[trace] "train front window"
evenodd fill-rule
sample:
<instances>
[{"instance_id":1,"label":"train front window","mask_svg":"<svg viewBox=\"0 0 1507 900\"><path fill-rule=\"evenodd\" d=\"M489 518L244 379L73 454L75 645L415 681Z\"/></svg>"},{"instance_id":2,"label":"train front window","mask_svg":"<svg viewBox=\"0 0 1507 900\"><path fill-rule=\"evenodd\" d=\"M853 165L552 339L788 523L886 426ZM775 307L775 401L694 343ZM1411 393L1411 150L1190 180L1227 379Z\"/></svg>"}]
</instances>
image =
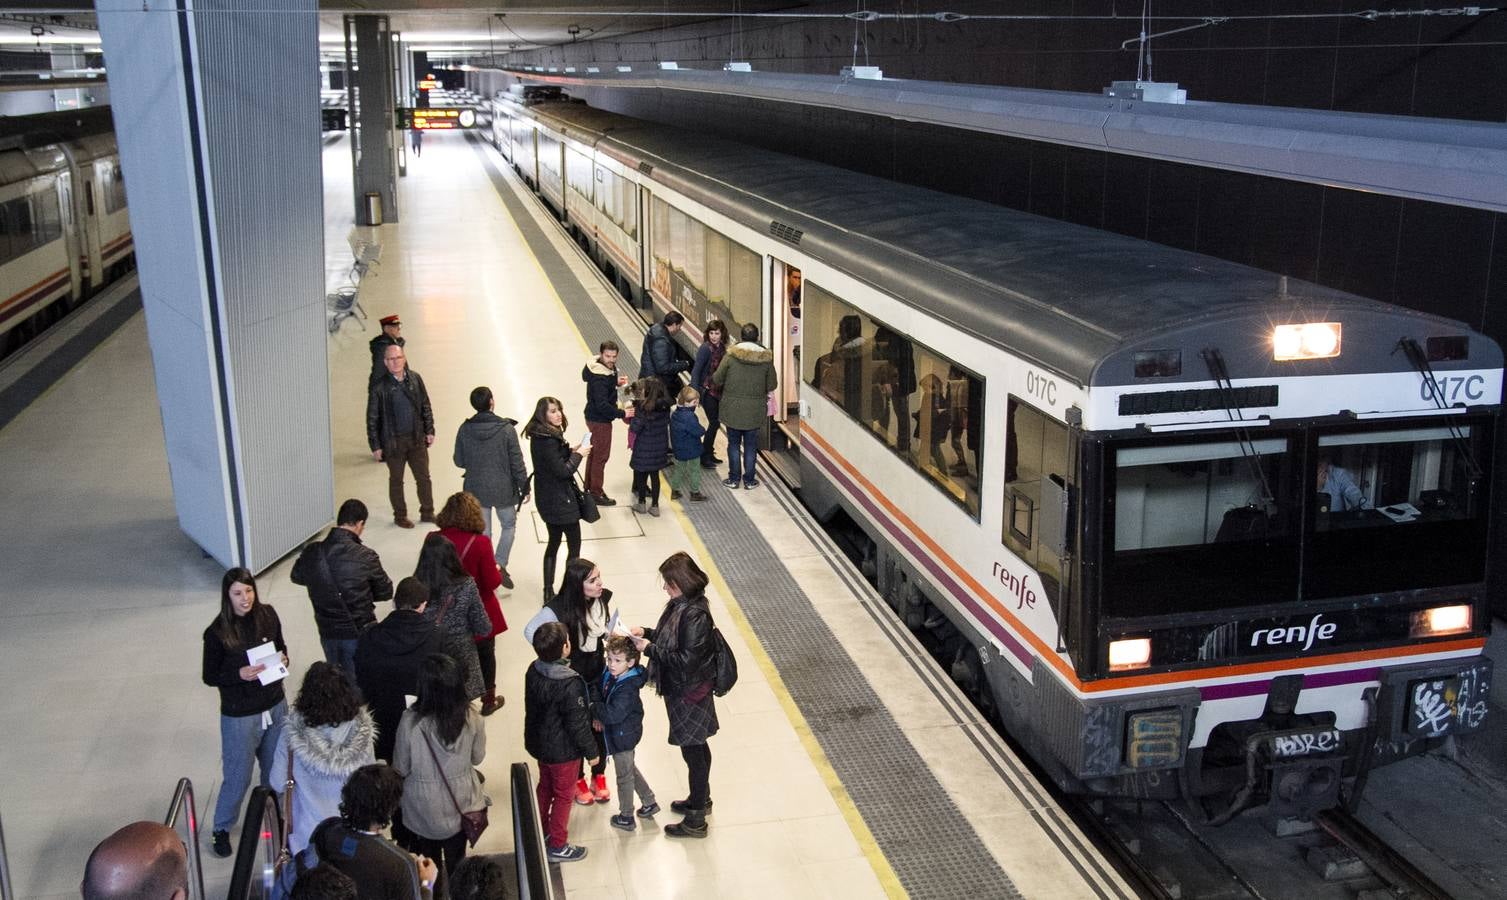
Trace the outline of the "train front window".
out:
<instances>
[{"instance_id":1,"label":"train front window","mask_svg":"<svg viewBox=\"0 0 1507 900\"><path fill-rule=\"evenodd\" d=\"M1484 579L1488 456L1487 428L1477 422L1464 421L1452 428L1438 425L1322 433L1318 436L1308 471L1312 535L1305 561L1305 597L1322 598L1478 582Z\"/></svg>"},{"instance_id":2,"label":"train front window","mask_svg":"<svg viewBox=\"0 0 1507 900\"><path fill-rule=\"evenodd\" d=\"M1295 599L1298 585L1297 541L1293 531L1296 464L1289 438L1265 435L1251 440L1188 441L1162 444L1135 443L1113 449L1108 473L1107 547L1111 548L1104 580L1105 614L1111 617L1133 617L1237 607Z\"/></svg>"}]
</instances>

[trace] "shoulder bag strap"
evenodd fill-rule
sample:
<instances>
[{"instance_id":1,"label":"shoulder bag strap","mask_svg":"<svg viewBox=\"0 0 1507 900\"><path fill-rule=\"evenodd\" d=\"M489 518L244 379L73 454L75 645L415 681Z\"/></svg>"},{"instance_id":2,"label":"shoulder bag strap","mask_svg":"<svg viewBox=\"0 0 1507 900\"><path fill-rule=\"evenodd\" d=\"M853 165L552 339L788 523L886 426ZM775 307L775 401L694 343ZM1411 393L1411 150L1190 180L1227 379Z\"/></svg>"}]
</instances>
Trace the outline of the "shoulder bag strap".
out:
<instances>
[{"instance_id":1,"label":"shoulder bag strap","mask_svg":"<svg viewBox=\"0 0 1507 900\"><path fill-rule=\"evenodd\" d=\"M283 826L284 832L280 856L291 857L291 849L290 844L292 828L292 798L296 783L294 779L294 751L290 742L288 748L288 756L286 780L283 793Z\"/></svg>"},{"instance_id":2,"label":"shoulder bag strap","mask_svg":"<svg viewBox=\"0 0 1507 900\"><path fill-rule=\"evenodd\" d=\"M329 586L335 593L346 615L347 623L353 631L360 632L356 625L354 618L335 579L328 562L328 549L322 541L319 546L318 556L321 575Z\"/></svg>"},{"instance_id":3,"label":"shoulder bag strap","mask_svg":"<svg viewBox=\"0 0 1507 900\"><path fill-rule=\"evenodd\" d=\"M437 628L442 624L449 609L453 603L458 590L452 590L442 605L438 614L435 624Z\"/></svg>"},{"instance_id":4,"label":"shoulder bag strap","mask_svg":"<svg viewBox=\"0 0 1507 900\"><path fill-rule=\"evenodd\" d=\"M429 735L422 730L422 724L418 723L415 727L423 736L436 767L437 775L445 786L447 792L458 815L465 816L461 809L440 763L433 743Z\"/></svg>"}]
</instances>

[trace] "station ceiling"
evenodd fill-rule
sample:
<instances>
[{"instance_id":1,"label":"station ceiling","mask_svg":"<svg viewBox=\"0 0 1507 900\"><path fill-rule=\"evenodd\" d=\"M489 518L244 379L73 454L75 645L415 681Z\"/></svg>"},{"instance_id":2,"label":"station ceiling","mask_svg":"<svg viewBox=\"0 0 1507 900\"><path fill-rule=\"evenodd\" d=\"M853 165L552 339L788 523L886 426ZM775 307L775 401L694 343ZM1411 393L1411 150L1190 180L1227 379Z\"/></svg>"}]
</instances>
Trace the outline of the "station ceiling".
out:
<instances>
[{"instance_id":1,"label":"station ceiling","mask_svg":"<svg viewBox=\"0 0 1507 900\"><path fill-rule=\"evenodd\" d=\"M727 16L735 10L743 13L798 12L809 4L790 0L660 0L656 3L615 3L596 0L326 0L320 4L320 43L328 54L343 45L343 15L364 13L388 15L392 29L403 33L405 42L439 60L485 56L495 59L513 52L595 39L613 38ZM75 0L8 0L0 12L0 48L14 50L52 49L67 46L98 48L92 3Z\"/></svg>"}]
</instances>

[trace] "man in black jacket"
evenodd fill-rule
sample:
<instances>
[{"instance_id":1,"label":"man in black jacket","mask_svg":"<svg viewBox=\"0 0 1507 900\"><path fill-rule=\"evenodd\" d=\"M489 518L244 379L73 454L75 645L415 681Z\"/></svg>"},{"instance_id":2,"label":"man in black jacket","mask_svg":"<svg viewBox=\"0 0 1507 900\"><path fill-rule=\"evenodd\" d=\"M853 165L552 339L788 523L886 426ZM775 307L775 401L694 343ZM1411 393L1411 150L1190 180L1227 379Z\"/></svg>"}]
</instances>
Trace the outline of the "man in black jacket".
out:
<instances>
[{"instance_id":1,"label":"man in black jacket","mask_svg":"<svg viewBox=\"0 0 1507 900\"><path fill-rule=\"evenodd\" d=\"M369 393L367 416L367 431L369 446L375 459L386 462L389 470L389 493L396 523L399 527L412 528L414 523L408 519L403 483L404 463L413 470L420 504L420 521L433 523L434 504L429 469L428 448L435 440L435 429L431 404L421 377L407 366L404 349L393 343L385 348L384 361L387 374L375 383Z\"/></svg>"},{"instance_id":2,"label":"man in black jacket","mask_svg":"<svg viewBox=\"0 0 1507 900\"><path fill-rule=\"evenodd\" d=\"M668 397L675 398L682 386L678 374L691 369L691 363L677 355L674 337L683 327L684 317L680 312L672 311L665 314L661 322L650 327L646 333L639 362L640 366L639 378L656 376L665 384Z\"/></svg>"},{"instance_id":3,"label":"man in black jacket","mask_svg":"<svg viewBox=\"0 0 1507 900\"><path fill-rule=\"evenodd\" d=\"M354 676L354 660L358 636L376 623L374 604L392 599L393 584L383 569L378 554L360 541L368 515L367 507L359 499L347 499L339 508L336 525L322 541L306 546L293 566L290 580L307 588L314 611L318 631L326 660Z\"/></svg>"},{"instance_id":4,"label":"man in black jacket","mask_svg":"<svg viewBox=\"0 0 1507 900\"><path fill-rule=\"evenodd\" d=\"M394 344L400 347L405 346L406 341L401 335L401 322L398 315L390 315L380 318L381 332L369 342L372 360L372 367L369 379L369 390L386 374L385 361L385 349Z\"/></svg>"},{"instance_id":5,"label":"man in black jacket","mask_svg":"<svg viewBox=\"0 0 1507 900\"><path fill-rule=\"evenodd\" d=\"M404 851L380 833L388 826L400 804L404 785L404 777L385 764L372 764L357 769L347 780L341 791L341 817L328 819L317 826L309 839L321 861L342 871L356 882L358 897L391 900L433 900L439 870L431 859Z\"/></svg>"},{"instance_id":6,"label":"man in black jacket","mask_svg":"<svg viewBox=\"0 0 1507 900\"><path fill-rule=\"evenodd\" d=\"M400 580L394 599L395 610L381 622L366 630L357 642L354 658L356 682L372 712L377 728L375 754L378 759L391 760L399 721L406 704L405 695L417 696L419 665L431 654L441 652L442 634L423 616L430 594L424 584L411 576Z\"/></svg>"}]
</instances>

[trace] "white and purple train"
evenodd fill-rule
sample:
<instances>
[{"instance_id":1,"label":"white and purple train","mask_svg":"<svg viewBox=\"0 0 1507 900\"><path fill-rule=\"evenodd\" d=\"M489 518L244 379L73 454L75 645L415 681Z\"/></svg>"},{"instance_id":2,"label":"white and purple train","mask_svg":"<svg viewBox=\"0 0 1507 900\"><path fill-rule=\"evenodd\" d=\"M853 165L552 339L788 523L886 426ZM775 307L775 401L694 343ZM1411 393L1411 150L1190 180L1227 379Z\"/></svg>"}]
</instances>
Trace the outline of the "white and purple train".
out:
<instances>
[{"instance_id":1,"label":"white and purple train","mask_svg":"<svg viewBox=\"0 0 1507 900\"><path fill-rule=\"evenodd\" d=\"M1502 390L1502 350L1470 326L1211 258L891 182L592 109L547 91L501 94L494 103L492 142L623 292L652 318L671 308L685 313L692 341L709 319L759 324L782 370L769 436L799 458L800 496L818 515L856 524L866 568L892 607L950 661L953 674L1062 787L1081 794L1187 799L1215 821L1256 805L1303 815L1356 797L1370 769L1481 728L1490 680L1485 597L1493 442Z\"/></svg>"}]
</instances>

